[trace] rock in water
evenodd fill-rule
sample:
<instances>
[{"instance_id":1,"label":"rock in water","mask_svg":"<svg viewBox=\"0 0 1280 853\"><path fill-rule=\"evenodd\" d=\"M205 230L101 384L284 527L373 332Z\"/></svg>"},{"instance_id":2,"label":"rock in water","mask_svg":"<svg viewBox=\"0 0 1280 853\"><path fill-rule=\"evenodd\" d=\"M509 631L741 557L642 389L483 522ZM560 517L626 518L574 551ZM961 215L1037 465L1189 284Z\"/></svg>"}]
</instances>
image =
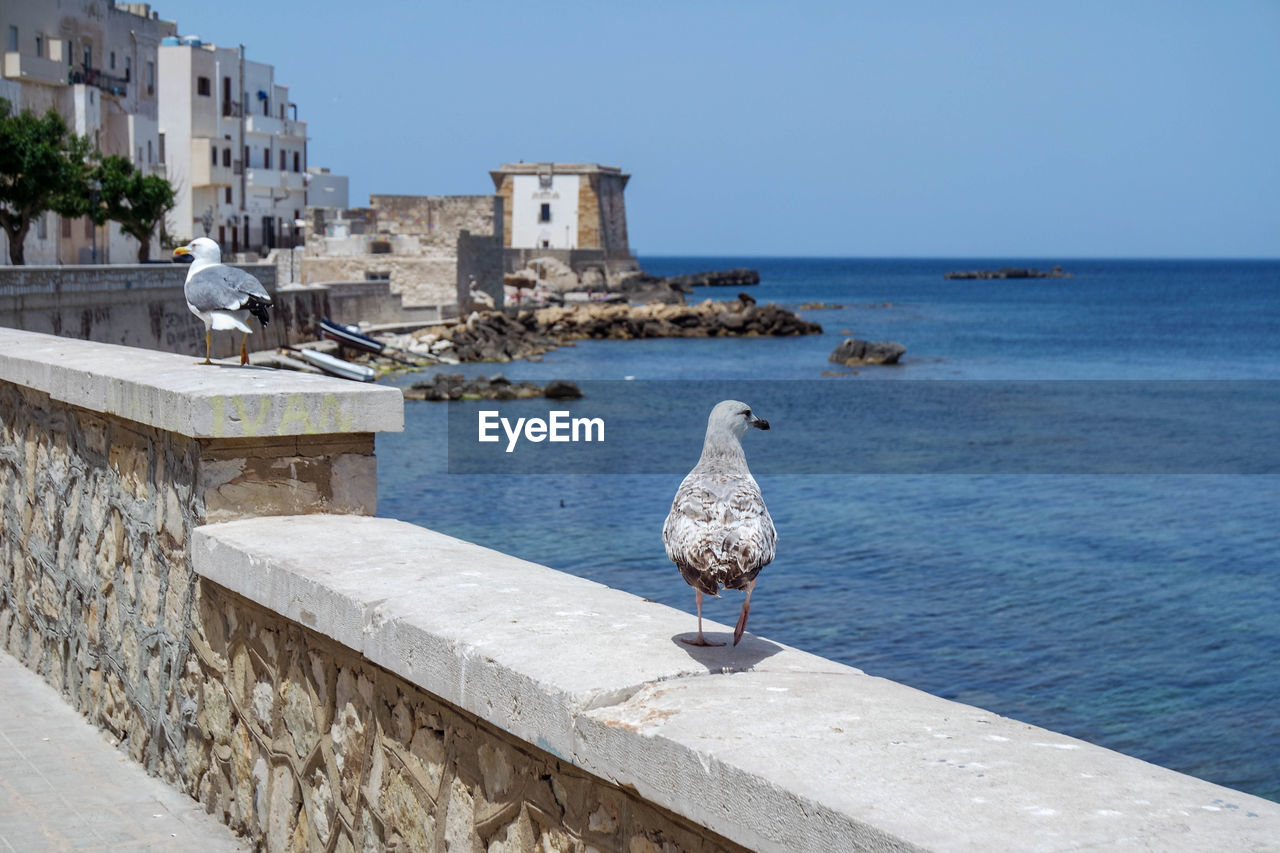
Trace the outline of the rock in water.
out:
<instances>
[{"instance_id":1,"label":"rock in water","mask_svg":"<svg viewBox=\"0 0 1280 853\"><path fill-rule=\"evenodd\" d=\"M581 398L583 394L578 385L572 381L566 380L553 380L548 383L543 392L544 397L555 400L576 399Z\"/></svg>"},{"instance_id":2,"label":"rock in water","mask_svg":"<svg viewBox=\"0 0 1280 853\"><path fill-rule=\"evenodd\" d=\"M896 364L905 351L905 347L898 343L889 341L867 341L848 337L838 345L829 357L829 361L847 366Z\"/></svg>"}]
</instances>

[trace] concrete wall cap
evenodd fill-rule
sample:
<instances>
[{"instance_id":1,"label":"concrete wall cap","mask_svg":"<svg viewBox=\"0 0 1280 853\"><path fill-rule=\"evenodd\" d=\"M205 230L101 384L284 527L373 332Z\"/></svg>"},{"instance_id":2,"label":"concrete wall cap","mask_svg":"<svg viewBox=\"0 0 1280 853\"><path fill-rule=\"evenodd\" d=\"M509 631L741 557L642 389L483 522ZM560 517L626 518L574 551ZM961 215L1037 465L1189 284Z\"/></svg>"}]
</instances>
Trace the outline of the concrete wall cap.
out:
<instances>
[{"instance_id":1,"label":"concrete wall cap","mask_svg":"<svg viewBox=\"0 0 1280 853\"><path fill-rule=\"evenodd\" d=\"M0 328L0 379L46 393L56 400L195 438L234 438L349 433L396 432L403 430L403 397L396 388L253 366L205 366L188 356Z\"/></svg>"},{"instance_id":2,"label":"concrete wall cap","mask_svg":"<svg viewBox=\"0 0 1280 853\"><path fill-rule=\"evenodd\" d=\"M1125 846L1162 850L1280 850L1280 806L1049 731L943 699L750 634L738 647L696 649L676 641L695 627L691 614L402 522L368 517L310 515L241 520L197 528L193 542L193 567L201 576L350 647L372 662L520 738L755 850L1055 850ZM708 622L707 633L726 635L729 627Z\"/></svg>"}]
</instances>

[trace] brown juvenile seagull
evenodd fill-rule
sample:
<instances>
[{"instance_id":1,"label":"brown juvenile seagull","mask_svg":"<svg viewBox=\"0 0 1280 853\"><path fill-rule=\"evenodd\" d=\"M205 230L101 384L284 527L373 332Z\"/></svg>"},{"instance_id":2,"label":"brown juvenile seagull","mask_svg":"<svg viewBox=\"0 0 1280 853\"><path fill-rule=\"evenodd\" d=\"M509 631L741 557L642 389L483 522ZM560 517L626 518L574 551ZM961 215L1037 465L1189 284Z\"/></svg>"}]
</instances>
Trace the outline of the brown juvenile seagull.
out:
<instances>
[{"instance_id":1,"label":"brown juvenile seagull","mask_svg":"<svg viewBox=\"0 0 1280 853\"><path fill-rule=\"evenodd\" d=\"M184 287L184 292L189 309L204 322L206 330L206 358L203 364L210 364L211 330L241 331L244 335L241 348L241 364L248 364L247 337L252 331L246 322L250 314L259 319L264 327L269 324L268 308L272 301L270 295L255 277L239 269L222 264L220 249L216 242L206 237L202 237L174 250L174 256L190 255L194 260L188 271Z\"/></svg>"},{"instance_id":2,"label":"brown juvenile seagull","mask_svg":"<svg viewBox=\"0 0 1280 853\"><path fill-rule=\"evenodd\" d=\"M769 430L768 422L755 416L746 404L730 400L717 403L709 417L701 458L680 485L664 525L663 538L667 555L676 565L686 582L695 588L698 617L698 639L683 641L696 646L724 645L708 641L703 635L701 612L704 593L717 597L721 587L747 591L734 634L734 646L739 643L747 622L751 595L758 573L775 557L776 531L757 484L749 471L740 440L750 427Z\"/></svg>"}]
</instances>

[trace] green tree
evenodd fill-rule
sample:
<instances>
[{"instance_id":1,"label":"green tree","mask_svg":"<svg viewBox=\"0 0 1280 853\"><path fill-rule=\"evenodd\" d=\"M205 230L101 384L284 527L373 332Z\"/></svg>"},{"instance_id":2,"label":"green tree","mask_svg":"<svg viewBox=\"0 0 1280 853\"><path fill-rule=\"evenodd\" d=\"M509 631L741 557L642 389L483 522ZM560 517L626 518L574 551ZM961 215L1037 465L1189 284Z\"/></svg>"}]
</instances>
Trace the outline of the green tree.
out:
<instances>
[{"instance_id":1,"label":"green tree","mask_svg":"<svg viewBox=\"0 0 1280 853\"><path fill-rule=\"evenodd\" d=\"M70 131L61 116L51 109L42 117L25 110L15 115L9 102L0 97L0 225L8 236L10 261L17 266L25 263L24 242L33 220L48 210L70 217L85 215L89 207L87 187L89 140Z\"/></svg>"},{"instance_id":2,"label":"green tree","mask_svg":"<svg viewBox=\"0 0 1280 853\"><path fill-rule=\"evenodd\" d=\"M138 260L143 263L150 259L151 244L157 224L174 205L174 190L165 178L157 175L145 175L125 157L111 155L101 159L93 169L90 185L97 188L96 204L90 213L95 223L101 225L108 221L118 222L121 230L139 241Z\"/></svg>"}]
</instances>

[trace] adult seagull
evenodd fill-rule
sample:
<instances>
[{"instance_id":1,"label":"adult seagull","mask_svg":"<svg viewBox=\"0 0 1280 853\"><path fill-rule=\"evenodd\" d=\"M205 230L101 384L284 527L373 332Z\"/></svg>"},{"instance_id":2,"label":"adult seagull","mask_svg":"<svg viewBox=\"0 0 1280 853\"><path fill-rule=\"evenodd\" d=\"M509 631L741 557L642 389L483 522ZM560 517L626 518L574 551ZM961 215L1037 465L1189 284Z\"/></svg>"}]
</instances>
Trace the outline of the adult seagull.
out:
<instances>
[{"instance_id":1,"label":"adult seagull","mask_svg":"<svg viewBox=\"0 0 1280 853\"><path fill-rule=\"evenodd\" d=\"M202 237L174 250L174 256L190 255L194 259L188 271L184 287L188 308L204 322L206 330L206 358L203 364L210 364L211 330L237 330L244 333L241 349L241 364L248 364L247 337L252 331L246 322L250 314L259 319L264 327L270 323L268 308L272 301L270 295L255 277L239 269L222 264L219 244L206 237Z\"/></svg>"},{"instance_id":2,"label":"adult seagull","mask_svg":"<svg viewBox=\"0 0 1280 853\"><path fill-rule=\"evenodd\" d=\"M757 484L748 468L740 440L750 427L769 430L768 422L754 415L745 403L729 400L718 403L710 413L701 458L679 486L662 532L667 555L675 563L685 581L695 588L698 617L698 639L683 641L696 646L724 645L708 641L703 635L701 614L703 594L718 596L721 587L747 591L734 632L734 646L740 641L748 619L750 598L759 572L774 559L777 535Z\"/></svg>"}]
</instances>

